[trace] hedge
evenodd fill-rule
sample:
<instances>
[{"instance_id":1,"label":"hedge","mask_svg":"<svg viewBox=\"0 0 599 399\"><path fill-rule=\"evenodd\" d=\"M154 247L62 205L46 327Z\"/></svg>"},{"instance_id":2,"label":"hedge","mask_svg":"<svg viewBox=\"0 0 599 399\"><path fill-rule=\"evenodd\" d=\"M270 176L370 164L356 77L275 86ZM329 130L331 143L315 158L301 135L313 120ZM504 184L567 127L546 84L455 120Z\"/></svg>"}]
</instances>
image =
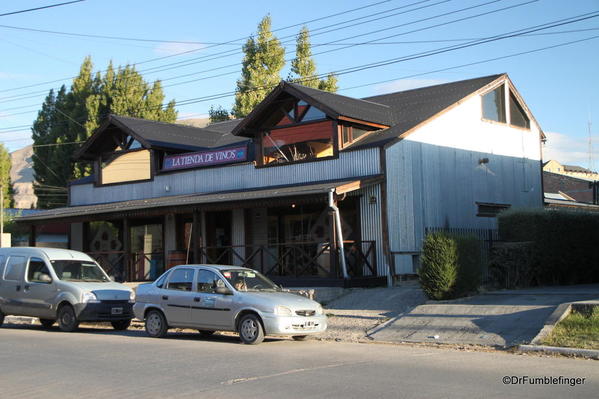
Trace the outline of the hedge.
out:
<instances>
[{"instance_id":1,"label":"hedge","mask_svg":"<svg viewBox=\"0 0 599 399\"><path fill-rule=\"evenodd\" d=\"M511 264L511 273L521 276L518 286L595 283L599 282L599 214L579 211L551 210L509 210L499 215L498 220L499 235L504 242L527 242L522 244L525 248L515 246L495 249L492 254L490 263L491 271L500 279L506 279L500 273L506 264ZM508 286L516 286L513 282L505 281ZM514 265L514 258L520 260L519 265Z\"/></svg>"}]
</instances>

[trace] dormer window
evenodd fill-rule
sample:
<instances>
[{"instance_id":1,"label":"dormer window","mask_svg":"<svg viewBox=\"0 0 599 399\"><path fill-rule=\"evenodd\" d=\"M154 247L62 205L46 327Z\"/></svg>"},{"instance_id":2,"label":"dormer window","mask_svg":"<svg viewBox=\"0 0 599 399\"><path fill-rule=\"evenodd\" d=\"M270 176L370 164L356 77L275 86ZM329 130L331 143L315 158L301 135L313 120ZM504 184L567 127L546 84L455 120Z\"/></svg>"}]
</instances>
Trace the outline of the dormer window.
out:
<instances>
[{"instance_id":1,"label":"dormer window","mask_svg":"<svg viewBox=\"0 0 599 399\"><path fill-rule=\"evenodd\" d=\"M527 129L530 129L530 120L516 96L508 86L507 92L508 96L506 98L506 85L502 84L488 93L482 95L482 116L484 120L505 123L510 125Z\"/></svg>"},{"instance_id":2,"label":"dormer window","mask_svg":"<svg viewBox=\"0 0 599 399\"><path fill-rule=\"evenodd\" d=\"M345 147L359 140L364 137L368 134L375 130L379 130L379 128L354 124L350 124L346 123L341 126L341 133L342 147Z\"/></svg>"}]
</instances>

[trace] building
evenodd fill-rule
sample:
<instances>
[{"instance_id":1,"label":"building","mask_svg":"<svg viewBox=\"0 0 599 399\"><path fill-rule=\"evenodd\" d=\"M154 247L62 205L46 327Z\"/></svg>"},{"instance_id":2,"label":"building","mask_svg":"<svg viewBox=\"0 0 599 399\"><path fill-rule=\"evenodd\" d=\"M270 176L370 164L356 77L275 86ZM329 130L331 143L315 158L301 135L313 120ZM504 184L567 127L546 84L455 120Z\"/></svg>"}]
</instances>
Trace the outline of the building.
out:
<instances>
[{"instance_id":1,"label":"building","mask_svg":"<svg viewBox=\"0 0 599 399\"><path fill-rule=\"evenodd\" d=\"M60 222L71 223L70 247L91 253L119 280L152 280L171 264L193 261L251 266L285 285L346 285L388 282L395 276L415 273L422 241L428 228L495 228L497 213L509 207L543 207L543 193L541 179L541 129L506 73L361 99L329 93L282 81L246 118L213 124L204 129L111 115L76 154L77 159L94 163L94 175L70 183L69 206L19 218L31 227L32 235L39 226Z\"/></svg>"},{"instance_id":2,"label":"building","mask_svg":"<svg viewBox=\"0 0 599 399\"><path fill-rule=\"evenodd\" d=\"M583 167L572 165L568 165L562 164L555 160L549 160L543 164L543 171L555 174L558 174L591 181L595 181L599 180L599 173Z\"/></svg>"}]
</instances>

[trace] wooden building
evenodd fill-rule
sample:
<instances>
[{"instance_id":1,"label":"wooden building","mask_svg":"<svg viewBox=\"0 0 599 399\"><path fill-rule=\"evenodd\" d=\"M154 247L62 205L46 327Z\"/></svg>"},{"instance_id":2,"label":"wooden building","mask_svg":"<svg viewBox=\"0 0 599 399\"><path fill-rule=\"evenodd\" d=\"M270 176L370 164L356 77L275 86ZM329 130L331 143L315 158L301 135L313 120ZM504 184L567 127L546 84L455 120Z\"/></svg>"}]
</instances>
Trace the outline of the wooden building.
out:
<instances>
[{"instance_id":1,"label":"wooden building","mask_svg":"<svg viewBox=\"0 0 599 399\"><path fill-rule=\"evenodd\" d=\"M93 162L94 174L69 185L69 206L21 218L34 232L38 225L65 221L71 225L70 247L88 252L98 259L118 280L153 280L169 265L187 262L236 264L255 268L286 285L342 285L384 283L398 275L415 273L422 240L427 228L494 228L496 213L508 207L542 207L541 160L541 129L507 75L501 74L362 99L322 91L282 81L246 118L213 124L204 129L111 115L76 154L77 160Z\"/></svg>"}]
</instances>

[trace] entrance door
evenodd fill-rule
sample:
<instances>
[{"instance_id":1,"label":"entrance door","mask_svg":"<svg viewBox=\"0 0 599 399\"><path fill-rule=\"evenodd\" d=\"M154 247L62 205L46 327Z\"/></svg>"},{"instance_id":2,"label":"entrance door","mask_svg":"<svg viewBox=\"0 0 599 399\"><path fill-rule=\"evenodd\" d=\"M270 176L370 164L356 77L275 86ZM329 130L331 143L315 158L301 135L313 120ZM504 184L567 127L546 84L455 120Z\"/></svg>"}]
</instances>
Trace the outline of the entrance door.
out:
<instances>
[{"instance_id":1,"label":"entrance door","mask_svg":"<svg viewBox=\"0 0 599 399\"><path fill-rule=\"evenodd\" d=\"M219 211L217 212L206 212L206 243L208 258L206 263L219 264L231 264L231 253L228 247L230 247L232 243L231 235L232 235L232 211Z\"/></svg>"}]
</instances>

